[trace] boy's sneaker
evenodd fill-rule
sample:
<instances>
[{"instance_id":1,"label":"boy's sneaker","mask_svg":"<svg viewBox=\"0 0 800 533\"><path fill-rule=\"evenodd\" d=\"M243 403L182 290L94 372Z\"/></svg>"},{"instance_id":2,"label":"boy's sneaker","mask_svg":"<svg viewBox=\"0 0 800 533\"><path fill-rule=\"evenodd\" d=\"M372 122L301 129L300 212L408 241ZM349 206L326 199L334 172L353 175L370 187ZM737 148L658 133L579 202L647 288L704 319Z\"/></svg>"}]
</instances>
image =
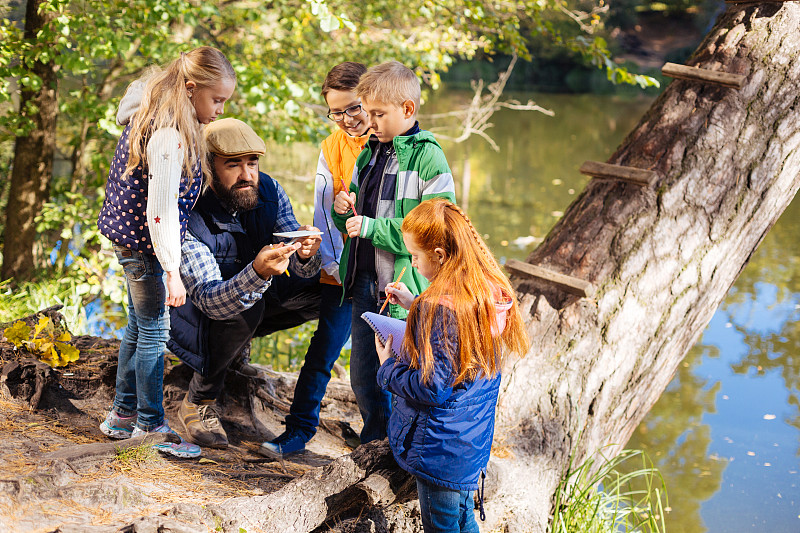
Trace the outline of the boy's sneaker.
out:
<instances>
[{"instance_id":1,"label":"boy's sneaker","mask_svg":"<svg viewBox=\"0 0 800 533\"><path fill-rule=\"evenodd\" d=\"M137 420L137 415L123 417L119 415L112 409L108 414L105 420L100 424L99 428L101 432L110 437L116 439L126 439L131 438L134 427Z\"/></svg>"},{"instance_id":2,"label":"boy's sneaker","mask_svg":"<svg viewBox=\"0 0 800 533\"><path fill-rule=\"evenodd\" d=\"M293 428L288 428L282 434L273 440L262 443L259 449L259 454L276 459L281 459L286 456L298 453L305 450L305 443L311 438L301 431Z\"/></svg>"},{"instance_id":3,"label":"boy's sneaker","mask_svg":"<svg viewBox=\"0 0 800 533\"><path fill-rule=\"evenodd\" d=\"M178 444L167 442L156 444L151 447L160 452L170 454L182 458L198 458L201 454L201 450L199 446L186 442L181 437L181 442ZM133 428L132 437L137 437L145 435L149 433L171 433L177 435L177 433L169 427L165 420L163 424L147 432L136 426Z\"/></svg>"},{"instance_id":4,"label":"boy's sneaker","mask_svg":"<svg viewBox=\"0 0 800 533\"><path fill-rule=\"evenodd\" d=\"M226 433L220 422L215 400L202 401L197 404L188 401L188 394L181 403L178 415L182 422L189 441L205 447L223 449L228 447L228 441Z\"/></svg>"}]
</instances>

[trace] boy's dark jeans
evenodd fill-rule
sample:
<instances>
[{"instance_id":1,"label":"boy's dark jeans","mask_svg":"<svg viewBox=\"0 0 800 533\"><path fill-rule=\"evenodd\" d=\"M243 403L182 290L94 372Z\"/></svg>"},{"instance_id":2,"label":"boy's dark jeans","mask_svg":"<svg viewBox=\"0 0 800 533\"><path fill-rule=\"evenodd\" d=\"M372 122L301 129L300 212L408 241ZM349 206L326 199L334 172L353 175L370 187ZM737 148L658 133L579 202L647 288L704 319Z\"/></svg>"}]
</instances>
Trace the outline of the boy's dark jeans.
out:
<instances>
[{"instance_id":1,"label":"boy's dark jeans","mask_svg":"<svg viewBox=\"0 0 800 533\"><path fill-rule=\"evenodd\" d=\"M343 346L350 336L351 326L351 300L346 298L340 305L342 293L341 286L321 284L321 295L318 326L312 338L294 390L294 395L289 414L286 418L286 428L299 429L309 438L315 434L318 427L321 402L331 377L331 369L340 355Z\"/></svg>"},{"instance_id":2,"label":"boy's dark jeans","mask_svg":"<svg viewBox=\"0 0 800 533\"><path fill-rule=\"evenodd\" d=\"M351 384L364 424L360 437L361 444L387 437L387 424L391 409L391 395L377 384L377 372L380 365L375 346L375 334L369 325L360 316L365 311L378 312L379 291L376 274L360 270L355 273L352 288L352 349L350 362Z\"/></svg>"}]
</instances>

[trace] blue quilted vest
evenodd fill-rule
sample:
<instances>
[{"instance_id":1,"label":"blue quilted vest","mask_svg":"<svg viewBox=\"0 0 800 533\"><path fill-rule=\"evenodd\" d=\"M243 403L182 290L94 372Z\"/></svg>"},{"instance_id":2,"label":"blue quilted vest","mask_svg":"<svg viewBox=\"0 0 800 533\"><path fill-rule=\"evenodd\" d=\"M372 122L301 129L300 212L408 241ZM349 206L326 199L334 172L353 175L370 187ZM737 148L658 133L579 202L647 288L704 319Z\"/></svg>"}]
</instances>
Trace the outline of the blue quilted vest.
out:
<instances>
[{"instance_id":1,"label":"blue quilted vest","mask_svg":"<svg viewBox=\"0 0 800 533\"><path fill-rule=\"evenodd\" d=\"M274 181L267 174L259 173L259 202L253 209L234 215L225 209L214 192L210 188L201 196L189 217L188 230L194 237L208 247L219 266L223 280L228 280L240 272L252 261L263 246L272 243L272 235L278 215L278 194ZM202 376L207 376L210 355L207 348L209 318L187 298L186 304L170 310L170 338L166 347Z\"/></svg>"},{"instance_id":2,"label":"blue quilted vest","mask_svg":"<svg viewBox=\"0 0 800 533\"><path fill-rule=\"evenodd\" d=\"M126 175L125 170L129 157L129 137L131 126L129 123L119 140L111 164L105 191L105 199L98 218L98 227L101 233L115 244L154 255L149 230L146 219L146 213L149 177L146 165L143 162ZM202 173L199 159L195 164L191 184L186 177L182 176L178 202L180 218L180 234L182 243L186 232L189 214L199 195L202 183Z\"/></svg>"}]
</instances>

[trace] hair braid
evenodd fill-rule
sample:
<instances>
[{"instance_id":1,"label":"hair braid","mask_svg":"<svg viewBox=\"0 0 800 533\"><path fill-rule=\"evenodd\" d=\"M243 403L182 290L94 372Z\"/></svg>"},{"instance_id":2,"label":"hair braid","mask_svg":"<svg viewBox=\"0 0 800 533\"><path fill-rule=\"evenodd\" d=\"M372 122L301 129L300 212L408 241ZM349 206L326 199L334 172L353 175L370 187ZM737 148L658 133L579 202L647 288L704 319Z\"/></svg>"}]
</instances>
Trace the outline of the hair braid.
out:
<instances>
[{"instance_id":1,"label":"hair braid","mask_svg":"<svg viewBox=\"0 0 800 533\"><path fill-rule=\"evenodd\" d=\"M470 218L462 208L453 203L449 203L446 207L450 208L460 215L464 220L477 244L487 259L495 261L494 257L486 244L472 223Z\"/></svg>"}]
</instances>

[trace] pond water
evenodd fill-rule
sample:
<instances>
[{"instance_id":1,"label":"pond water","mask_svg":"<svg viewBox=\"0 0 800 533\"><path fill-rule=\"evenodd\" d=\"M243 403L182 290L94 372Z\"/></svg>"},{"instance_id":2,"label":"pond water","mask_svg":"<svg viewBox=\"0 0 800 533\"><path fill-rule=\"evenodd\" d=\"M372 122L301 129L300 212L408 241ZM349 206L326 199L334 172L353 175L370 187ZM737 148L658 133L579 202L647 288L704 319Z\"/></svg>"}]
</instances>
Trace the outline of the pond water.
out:
<instances>
[{"instance_id":1,"label":"pond water","mask_svg":"<svg viewBox=\"0 0 800 533\"><path fill-rule=\"evenodd\" d=\"M635 433L627 447L646 450L665 478L669 497L668 532L800 532L800 480L798 458L800 447L800 261L798 254L800 206L794 202L771 231L723 302L697 345L690 352L664 394ZM556 114L552 117L534 112L499 111L492 119L494 127L488 131L501 150L495 153L485 141L476 137L460 145L441 141L455 175L459 202L465 204L462 183L466 167L469 173L468 212L500 260L525 258L550 229L587 182L577 169L586 159L605 161L649 106L653 99L589 95L509 94L523 102L531 98ZM267 155L265 169L282 168L276 177L310 176L318 153L316 147L298 147L287 153L278 148ZM468 100L468 93L448 90L422 107L421 127L428 129L423 115L447 110ZM310 202L311 182L282 180L296 197ZM308 205L298 208L298 217L305 223L312 219Z\"/></svg>"}]
</instances>

